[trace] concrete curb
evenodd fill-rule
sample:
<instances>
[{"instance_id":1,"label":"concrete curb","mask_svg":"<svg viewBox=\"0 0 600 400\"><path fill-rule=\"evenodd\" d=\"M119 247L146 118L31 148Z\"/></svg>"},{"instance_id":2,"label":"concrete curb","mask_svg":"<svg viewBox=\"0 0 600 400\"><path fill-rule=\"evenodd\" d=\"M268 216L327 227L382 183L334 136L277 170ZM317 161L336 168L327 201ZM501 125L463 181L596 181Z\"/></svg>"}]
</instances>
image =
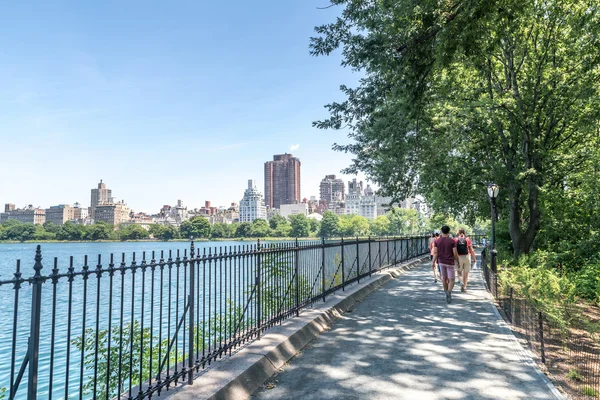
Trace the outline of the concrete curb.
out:
<instances>
[{"instance_id":1,"label":"concrete curb","mask_svg":"<svg viewBox=\"0 0 600 400\"><path fill-rule=\"evenodd\" d=\"M195 379L194 383L161 393L160 399L179 400L203 399L220 400L233 399L237 400L248 399L267 380L282 368L285 363L293 357L322 332L330 329L334 322L344 313L351 309L384 284L400 276L402 272L422 263L429 256L424 256L374 274L360 283L328 296L327 301L316 305L312 308L303 310L299 316L288 320L281 325L269 329L263 337L239 351L234 357L224 359Z\"/></svg>"}]
</instances>

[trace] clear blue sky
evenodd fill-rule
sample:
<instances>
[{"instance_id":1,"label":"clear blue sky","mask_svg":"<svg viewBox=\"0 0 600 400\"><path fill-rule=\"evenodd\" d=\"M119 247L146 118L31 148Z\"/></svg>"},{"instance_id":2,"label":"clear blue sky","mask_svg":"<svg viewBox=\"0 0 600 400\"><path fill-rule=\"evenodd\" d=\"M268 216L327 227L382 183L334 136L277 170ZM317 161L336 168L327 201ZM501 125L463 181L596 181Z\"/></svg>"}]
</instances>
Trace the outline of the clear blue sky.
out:
<instances>
[{"instance_id":1,"label":"clear blue sky","mask_svg":"<svg viewBox=\"0 0 600 400\"><path fill-rule=\"evenodd\" d=\"M32 204L41 207L78 201L89 206L91 189L103 178L117 199L123 199L136 211L157 212L160 206L181 199L189 206L199 207L208 199L218 206L240 201L248 179L256 179L259 189L263 188L263 163L277 153L291 152L302 160L302 196L318 195L318 183L325 174L336 174L350 163L350 156L331 151L333 142L347 142L345 132L321 131L311 127L311 121L328 116L323 104L343 98L338 89L340 84L354 85L359 76L340 66L340 56L311 58L308 45L315 26L333 20L340 9L317 10L326 0L266 0L255 2L238 0L207 2L119 1L4 2L0 7L0 203Z\"/></svg>"}]
</instances>

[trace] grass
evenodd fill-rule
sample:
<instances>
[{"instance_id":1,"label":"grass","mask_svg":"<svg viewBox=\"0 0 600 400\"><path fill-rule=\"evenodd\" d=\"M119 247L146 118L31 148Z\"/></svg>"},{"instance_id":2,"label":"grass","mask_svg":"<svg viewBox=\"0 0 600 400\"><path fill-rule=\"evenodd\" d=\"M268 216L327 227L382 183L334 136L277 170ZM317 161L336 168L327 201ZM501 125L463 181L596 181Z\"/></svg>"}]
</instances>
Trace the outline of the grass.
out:
<instances>
[{"instance_id":1,"label":"grass","mask_svg":"<svg viewBox=\"0 0 600 400\"><path fill-rule=\"evenodd\" d=\"M583 381L583 377L574 369L570 369L568 373L567 374L567 378L572 379L570 380L581 381L579 382Z\"/></svg>"},{"instance_id":2,"label":"grass","mask_svg":"<svg viewBox=\"0 0 600 400\"><path fill-rule=\"evenodd\" d=\"M594 397L598 397L599 394L597 390L596 390L590 386L585 386L581 388L581 391L583 395Z\"/></svg>"}]
</instances>

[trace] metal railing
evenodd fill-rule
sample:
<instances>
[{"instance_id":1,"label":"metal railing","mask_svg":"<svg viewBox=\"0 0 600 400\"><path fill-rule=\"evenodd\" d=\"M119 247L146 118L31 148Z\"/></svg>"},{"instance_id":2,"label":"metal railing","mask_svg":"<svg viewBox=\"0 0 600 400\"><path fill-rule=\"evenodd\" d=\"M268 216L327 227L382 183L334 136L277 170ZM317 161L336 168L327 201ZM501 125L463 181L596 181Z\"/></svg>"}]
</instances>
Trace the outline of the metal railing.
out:
<instances>
[{"instance_id":1,"label":"metal railing","mask_svg":"<svg viewBox=\"0 0 600 400\"><path fill-rule=\"evenodd\" d=\"M191 383L195 375L213 362L259 336L268 328L298 314L303 309L337 291L382 269L428 253L428 237L414 237L292 242L216 247L197 252L192 241L189 250L135 254L111 254L105 265L100 254L93 264L86 255L80 268L71 255L65 266L55 257L50 273L44 274L41 247L37 246L32 276L24 277L19 260L12 279L0 281L0 294L5 312L12 316L10 335L10 357L1 357L0 371L11 371L0 375L0 384L8 398L56 398L139 399L148 398L183 382Z\"/></svg>"},{"instance_id":2,"label":"metal railing","mask_svg":"<svg viewBox=\"0 0 600 400\"><path fill-rule=\"evenodd\" d=\"M571 399L581 399L596 398L600 396L600 345L597 331L598 323L598 316L588 314L583 306L576 304L549 309L527 298L512 287L499 284L498 274L494 272L489 264L489 247L482 254L482 274L487 288L494 297L504 318L510 324L515 335L527 345L543 370L562 390ZM595 327L592 319L596 318Z\"/></svg>"}]
</instances>

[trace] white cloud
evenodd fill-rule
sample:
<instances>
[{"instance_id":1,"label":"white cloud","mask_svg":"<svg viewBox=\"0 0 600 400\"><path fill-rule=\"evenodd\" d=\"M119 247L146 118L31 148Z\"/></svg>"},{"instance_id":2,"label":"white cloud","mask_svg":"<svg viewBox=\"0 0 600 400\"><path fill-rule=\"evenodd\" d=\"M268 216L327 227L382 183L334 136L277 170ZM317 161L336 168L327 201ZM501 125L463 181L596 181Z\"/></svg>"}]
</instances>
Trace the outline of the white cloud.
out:
<instances>
[{"instance_id":1,"label":"white cloud","mask_svg":"<svg viewBox=\"0 0 600 400\"><path fill-rule=\"evenodd\" d=\"M294 151L298 149L299 149L300 145L301 144L295 144L290 146L290 151Z\"/></svg>"}]
</instances>

